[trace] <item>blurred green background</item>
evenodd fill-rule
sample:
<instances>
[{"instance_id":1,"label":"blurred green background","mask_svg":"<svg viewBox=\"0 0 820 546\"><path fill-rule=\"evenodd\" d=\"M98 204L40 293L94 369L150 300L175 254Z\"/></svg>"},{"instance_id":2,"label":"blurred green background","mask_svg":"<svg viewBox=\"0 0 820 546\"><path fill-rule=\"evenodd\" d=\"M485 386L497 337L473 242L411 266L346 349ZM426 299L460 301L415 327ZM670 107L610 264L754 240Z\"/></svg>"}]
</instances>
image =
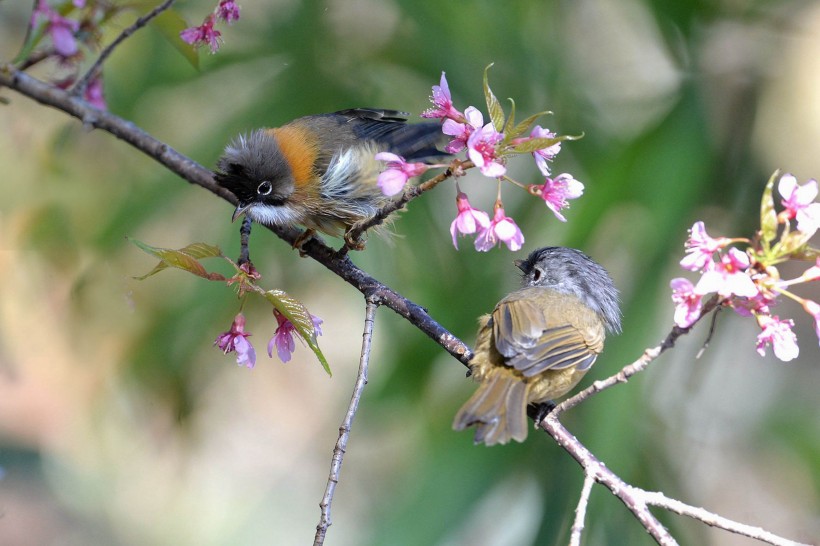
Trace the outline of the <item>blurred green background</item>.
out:
<instances>
[{"instance_id":1,"label":"blurred green background","mask_svg":"<svg viewBox=\"0 0 820 546\"><path fill-rule=\"evenodd\" d=\"M415 301L468 344L474 340L475 319L518 283L511 260L547 243L581 247L609 269L623 293L624 335L608 339L606 351L582 385L612 374L663 338L672 325L668 280L678 275L687 227L702 218L712 235L748 235L755 228L762 186L776 167L794 173L801 182L820 174L820 3L805 1L721 1L579 0L573 1L243 0L241 21L223 31L224 47L195 70L152 28L125 42L106 65L105 87L110 109L205 165L212 166L229 137L254 127L279 124L301 115L367 105L421 112L443 69L458 107L483 106L480 75L490 61L492 86L499 98L514 97L520 116L549 108L548 128L586 137L565 145L553 172L571 172L587 186L560 224L538 200L505 187L505 206L526 233L526 248L517 256L502 248L479 255L465 238L460 251L453 250L447 229L455 214L453 185L448 182L411 204L397 223L393 244L374 239L354 259L361 267ZM149 270L155 262L125 240L126 235L166 248L205 240L237 254L238 238L229 205L177 178L127 145L2 89L0 113L0 544L247 545L311 543L332 450L356 375L364 307L359 293L260 228L252 237L255 261L268 286L285 289L325 320L321 344L335 372L330 380L303 346L287 366L261 355L276 324L267 306L252 300L245 310L261 362L251 372L210 346L238 309L231 290L172 270L140 283L132 278ZM783 302L777 313L796 319L801 358L788 364L756 355L754 323L722 313L713 342L700 360L694 358L708 333L704 324L639 376L566 414L564 421L580 440L626 481L807 543L820 537L820 352L811 319L798 307ZM583 478L580 468L544 434L533 433L524 445L473 447L470 434L451 431L451 418L473 389L461 365L388 309L379 310L370 379L351 435L327 545L565 545ZM652 544L625 508L602 488L593 489L584 544ZM739 545L753 542L656 510L682 544ZM0 3L0 58L11 59L21 42L31 2ZM491 209L495 186L472 174L462 184L476 207ZM529 184L539 181L532 162L523 157L510 165L513 176ZM214 4L197 0L177 7L196 24ZM111 36L134 18L117 18ZM816 285L800 292L820 301Z\"/></svg>"}]
</instances>

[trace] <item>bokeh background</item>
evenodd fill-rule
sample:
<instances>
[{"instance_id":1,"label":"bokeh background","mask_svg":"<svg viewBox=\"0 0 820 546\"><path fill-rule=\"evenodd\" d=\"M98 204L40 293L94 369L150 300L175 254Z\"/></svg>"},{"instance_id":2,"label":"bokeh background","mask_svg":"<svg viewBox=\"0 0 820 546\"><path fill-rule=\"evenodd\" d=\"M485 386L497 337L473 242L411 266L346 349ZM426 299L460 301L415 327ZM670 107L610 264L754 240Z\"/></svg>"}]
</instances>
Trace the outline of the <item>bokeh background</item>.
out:
<instances>
[{"instance_id":1,"label":"bokeh background","mask_svg":"<svg viewBox=\"0 0 820 546\"><path fill-rule=\"evenodd\" d=\"M566 225L555 220L540 201L507 187L504 202L527 236L521 255L502 249L479 255L466 240L454 251L447 228L455 214L453 185L448 182L413 203L397 223L394 243L373 239L354 262L421 305L462 339L472 344L476 318L518 283L511 260L548 243L581 247L609 269L623 293L624 334L612 339L585 383L610 375L658 342L672 327L668 280L678 275L687 227L702 218L713 235L747 235L755 228L762 187L775 168L793 172L801 182L820 173L820 2L722 0L718 1L586 0L564 1L242 0L242 20L224 31L224 47L195 70L153 29L144 29L120 47L105 68L105 87L110 109L209 167L232 134L308 114L356 106L382 106L420 113L444 69L458 107L483 106L481 75L492 61L491 82L499 98L514 97L520 115L550 109L549 128L586 137L566 145L554 166L586 183L586 195L572 204ZM248 371L211 346L239 308L232 290L174 271L136 282L155 262L124 239L127 235L158 246L177 248L197 240L218 244L230 255L238 252L237 226L230 223L231 206L177 178L123 143L3 89L0 94L0 182L0 545L246 545L311 543L332 450L356 374L365 306L355 290L260 228L252 237L255 261L266 282L301 299L325 321L320 341L335 373L331 380L303 347L288 365L260 356L275 324L267 305L251 300L245 310L261 362ZM703 324L642 374L565 415L566 425L624 480L795 539L812 542L820 538L820 353L811 318L786 302L777 312L796 319L801 358L788 364L756 355L754 323L723 313L705 356L694 358L708 333ZM460 364L389 310L379 310L370 378L350 439L327 545L549 545L566 543L583 477L579 467L545 435L533 433L524 445L473 447L470 434L450 430L452 415L473 389ZM591 545L652 544L630 513L602 487L593 490L584 542ZM752 541L656 510L682 544L741 545ZM0 59L15 56L32 2L0 3ZM462 184L476 206L491 208L495 186L471 175ZM198 0L177 7L195 25L214 6ZM510 166L516 179L537 182L533 163L522 157ZM115 20L112 34L134 20L130 15ZM801 293L820 299L817 285Z\"/></svg>"}]
</instances>

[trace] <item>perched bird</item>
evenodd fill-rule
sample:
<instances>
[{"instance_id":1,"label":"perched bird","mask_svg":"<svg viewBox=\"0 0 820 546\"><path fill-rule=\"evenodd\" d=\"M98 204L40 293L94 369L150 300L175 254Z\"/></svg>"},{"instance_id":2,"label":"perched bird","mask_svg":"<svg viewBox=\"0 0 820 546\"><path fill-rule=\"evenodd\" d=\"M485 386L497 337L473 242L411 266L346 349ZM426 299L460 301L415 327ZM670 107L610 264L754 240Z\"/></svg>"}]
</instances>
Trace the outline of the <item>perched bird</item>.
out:
<instances>
[{"instance_id":1,"label":"perched bird","mask_svg":"<svg viewBox=\"0 0 820 546\"><path fill-rule=\"evenodd\" d=\"M474 355L470 363L473 378L482 384L456 415L452 426L457 430L476 425L475 443L504 444L511 439L521 442L527 437L526 406L531 403L540 403L564 395L573 388L590 368L603 348L605 331L620 333L620 314L617 290L605 269L580 251L562 247L547 247L532 252L526 260L514 262L523 271L522 288L509 294L497 304L492 314L480 317Z\"/></svg>"},{"instance_id":2,"label":"perched bird","mask_svg":"<svg viewBox=\"0 0 820 546\"><path fill-rule=\"evenodd\" d=\"M233 216L234 220L244 213L254 221L262 224L287 226L302 225L308 229L298 240L302 243L317 231L334 236L343 235L357 222L371 218L377 211L392 200L377 187L377 178L385 164L373 158L377 152L391 152L414 162L443 155L435 146L445 138L438 123L406 124L408 113L390 110L358 108L324 114L301 117L279 128L253 130L249 135L240 135L229 144L217 164L216 181L237 196L238 204Z\"/></svg>"}]
</instances>

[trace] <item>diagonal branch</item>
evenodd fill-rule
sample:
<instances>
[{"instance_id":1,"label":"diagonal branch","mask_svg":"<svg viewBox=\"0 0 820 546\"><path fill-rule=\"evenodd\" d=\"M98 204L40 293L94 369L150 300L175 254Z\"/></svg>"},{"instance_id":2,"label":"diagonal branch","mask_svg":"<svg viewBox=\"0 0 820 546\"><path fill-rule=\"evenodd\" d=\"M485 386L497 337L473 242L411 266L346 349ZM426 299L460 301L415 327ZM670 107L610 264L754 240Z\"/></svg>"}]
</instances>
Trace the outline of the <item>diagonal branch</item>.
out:
<instances>
[{"instance_id":1,"label":"diagonal branch","mask_svg":"<svg viewBox=\"0 0 820 546\"><path fill-rule=\"evenodd\" d=\"M723 300L715 296L703 306L700 317L692 324L684 329L675 325L661 344L655 347L646 349L639 359L623 368L618 373L603 380L596 381L590 386L567 399L551 410L551 414L555 416L578 405L590 397L617 384L626 382L634 375L642 371L653 361L667 350L673 347L678 338L690 332L701 319L713 311L719 309Z\"/></svg>"},{"instance_id":2,"label":"diagonal branch","mask_svg":"<svg viewBox=\"0 0 820 546\"><path fill-rule=\"evenodd\" d=\"M648 505L657 506L678 514L690 517L708 525L748 537L777 546L811 546L780 537L761 528L738 523L701 508L691 506L675 499L670 498L660 492L641 491Z\"/></svg>"},{"instance_id":3,"label":"diagonal branch","mask_svg":"<svg viewBox=\"0 0 820 546\"><path fill-rule=\"evenodd\" d=\"M153 137L135 125L113 114L95 109L82 100L15 69L12 65L0 63L0 87L8 87L40 103L60 110L82 121L86 126L103 130L126 142L160 163L189 182L202 187L232 204L237 205L236 196L216 183L211 171ZM472 355L470 348L431 317L425 309L406 298L357 267L347 256L338 256L336 252L315 236L302 245L303 252L324 266L360 291L365 297L384 305L412 323L466 366ZM296 229L265 226L282 239L293 245L300 232Z\"/></svg>"},{"instance_id":4,"label":"diagonal branch","mask_svg":"<svg viewBox=\"0 0 820 546\"><path fill-rule=\"evenodd\" d=\"M631 494L633 488L610 470L558 421L557 416L552 412L545 417L538 425L543 429L582 466L587 474L592 476L594 480L608 488L615 496L621 500L658 544L665 546L677 545L676 541L669 532L648 509L645 502L641 499Z\"/></svg>"}]
</instances>

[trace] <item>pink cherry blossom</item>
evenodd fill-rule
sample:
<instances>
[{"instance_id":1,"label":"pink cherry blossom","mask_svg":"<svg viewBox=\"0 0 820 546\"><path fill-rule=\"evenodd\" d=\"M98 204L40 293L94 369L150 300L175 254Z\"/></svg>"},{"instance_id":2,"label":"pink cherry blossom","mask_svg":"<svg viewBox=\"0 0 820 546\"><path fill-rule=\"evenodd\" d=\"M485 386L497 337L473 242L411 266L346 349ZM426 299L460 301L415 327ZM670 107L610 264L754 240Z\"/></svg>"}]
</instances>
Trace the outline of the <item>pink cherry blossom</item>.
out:
<instances>
[{"instance_id":1,"label":"pink cherry blossom","mask_svg":"<svg viewBox=\"0 0 820 546\"><path fill-rule=\"evenodd\" d=\"M676 278L671 280L670 285L673 291L672 299L676 306L674 316L674 321L676 325L682 328L686 328L690 326L700 317L702 304L701 296L694 292L694 286L688 279L682 278Z\"/></svg>"},{"instance_id":2,"label":"pink cherry blossom","mask_svg":"<svg viewBox=\"0 0 820 546\"><path fill-rule=\"evenodd\" d=\"M761 314L771 314L771 307L777 303L772 295L767 295L759 291L755 296L751 297L735 298L730 301L731 308L739 315L745 317L752 317Z\"/></svg>"},{"instance_id":3,"label":"pink cherry blossom","mask_svg":"<svg viewBox=\"0 0 820 546\"><path fill-rule=\"evenodd\" d=\"M451 224L450 230L455 248L458 249L457 242L457 233L465 234L471 234L487 230L490 226L490 219L486 212L473 208L469 202L467 195L459 191L456 200L458 213L455 219Z\"/></svg>"},{"instance_id":4,"label":"pink cherry blossom","mask_svg":"<svg viewBox=\"0 0 820 546\"><path fill-rule=\"evenodd\" d=\"M38 20L45 19L47 22L45 28L45 33L49 35L52 41L55 51L60 57L65 58L71 57L78 53L79 49L75 35L79 30L79 22L64 17L58 12L49 6L45 0L39 0L32 14L32 26L38 25Z\"/></svg>"},{"instance_id":5,"label":"pink cherry blossom","mask_svg":"<svg viewBox=\"0 0 820 546\"><path fill-rule=\"evenodd\" d=\"M445 72L442 72L439 86L433 86L430 99L434 106L420 114L424 118L432 118L462 120L465 116L454 108L448 84L445 76Z\"/></svg>"},{"instance_id":6,"label":"pink cherry blossom","mask_svg":"<svg viewBox=\"0 0 820 546\"><path fill-rule=\"evenodd\" d=\"M215 11L218 19L230 24L235 21L239 20L240 16L240 7L236 4L234 0L220 0L220 1Z\"/></svg>"},{"instance_id":7,"label":"pink cherry blossom","mask_svg":"<svg viewBox=\"0 0 820 546\"><path fill-rule=\"evenodd\" d=\"M499 177L505 174L506 168L502 160L497 154L496 145L503 139L504 135L496 130L492 123L488 123L482 128L473 132L469 137L467 142L468 154L469 159L476 165L485 176L492 177Z\"/></svg>"},{"instance_id":8,"label":"pink cherry blossom","mask_svg":"<svg viewBox=\"0 0 820 546\"><path fill-rule=\"evenodd\" d=\"M702 295L713 292L717 293L723 297L729 297L733 295L752 298L758 295L759 291L750 277L746 272L750 264L748 255L735 248L730 248L728 252L721 257L721 261L716 263L703 273L695 288L695 293Z\"/></svg>"},{"instance_id":9,"label":"pink cherry blossom","mask_svg":"<svg viewBox=\"0 0 820 546\"><path fill-rule=\"evenodd\" d=\"M781 177L777 188L783 198L782 203L785 208L784 212L789 219L793 218L797 219L797 230L812 236L820 227L820 203L815 202L818 192L818 185L816 180L812 179L802 186L798 185L796 178L790 174L786 174Z\"/></svg>"},{"instance_id":10,"label":"pink cherry blossom","mask_svg":"<svg viewBox=\"0 0 820 546\"><path fill-rule=\"evenodd\" d=\"M815 322L815 331L819 341L820 339L820 304L814 301L808 299L803 301L803 306L804 310L812 316Z\"/></svg>"},{"instance_id":11,"label":"pink cherry blossom","mask_svg":"<svg viewBox=\"0 0 820 546\"><path fill-rule=\"evenodd\" d=\"M809 268L802 274L801 278L805 281L809 281L820 280L820 258L817 258L815 264Z\"/></svg>"},{"instance_id":12,"label":"pink cherry blossom","mask_svg":"<svg viewBox=\"0 0 820 546\"><path fill-rule=\"evenodd\" d=\"M245 323L245 318L242 313L236 315L229 331L221 334L217 337L214 343L225 354L235 351L237 354L237 364L253 368L256 360L256 354L254 348L247 339L251 334L244 331Z\"/></svg>"},{"instance_id":13,"label":"pink cherry blossom","mask_svg":"<svg viewBox=\"0 0 820 546\"><path fill-rule=\"evenodd\" d=\"M101 110L106 110L107 106L105 100L101 76L99 74L90 80L84 91L84 99L93 106Z\"/></svg>"},{"instance_id":14,"label":"pink cherry blossom","mask_svg":"<svg viewBox=\"0 0 820 546\"><path fill-rule=\"evenodd\" d=\"M458 153L466 147L469 138L475 130L480 129L483 125L483 116L481 112L473 106L469 106L464 113L465 122L458 122L452 119L446 119L442 126L442 132L447 135L455 137L444 148L445 151L452 154Z\"/></svg>"},{"instance_id":15,"label":"pink cherry blossom","mask_svg":"<svg viewBox=\"0 0 820 546\"><path fill-rule=\"evenodd\" d=\"M561 210L569 207L568 200L579 198L583 193L584 189L584 185L570 174L566 173L562 173L554 178L547 177L543 186L536 186L534 192L544 200L547 206L561 222L566 222L566 218L560 213Z\"/></svg>"},{"instance_id":16,"label":"pink cherry blossom","mask_svg":"<svg viewBox=\"0 0 820 546\"><path fill-rule=\"evenodd\" d=\"M761 315L758 318L758 323L761 327L762 331L757 337L757 351L761 356L765 356L766 352L766 346L770 344L772 346L775 356L782 361L789 361L797 358L799 351L796 336L792 330L794 323L791 319L781 320L777 316Z\"/></svg>"},{"instance_id":17,"label":"pink cherry blossom","mask_svg":"<svg viewBox=\"0 0 820 546\"><path fill-rule=\"evenodd\" d=\"M221 44L221 32L214 28L215 20L215 14L211 13L204 21L203 24L197 27L190 27L180 32L180 38L187 43L197 47L208 44L211 53L215 53L219 48Z\"/></svg>"},{"instance_id":18,"label":"pink cherry blossom","mask_svg":"<svg viewBox=\"0 0 820 546\"><path fill-rule=\"evenodd\" d=\"M429 169L429 165L422 163L409 163L402 157L392 153L386 152L380 152L375 155L376 160L387 162L387 168L378 176L377 183L379 187L385 195L391 196L401 192L406 183L409 178L417 176Z\"/></svg>"},{"instance_id":19,"label":"pink cherry blossom","mask_svg":"<svg viewBox=\"0 0 820 546\"><path fill-rule=\"evenodd\" d=\"M475 248L479 251L488 251L501 242L505 243L511 251L518 251L523 245L524 241L524 237L520 229L512 218L506 216L505 212L500 203L496 203L494 212L494 216L488 228L481 230L475 241Z\"/></svg>"},{"instance_id":20,"label":"pink cherry blossom","mask_svg":"<svg viewBox=\"0 0 820 546\"><path fill-rule=\"evenodd\" d=\"M549 162L561 151L561 142L557 143L544 149L537 150L532 153L537 166L541 172L545 177L549 177L550 173ZM557 134L537 125L531 130L530 138L555 138Z\"/></svg>"},{"instance_id":21,"label":"pink cherry blossom","mask_svg":"<svg viewBox=\"0 0 820 546\"><path fill-rule=\"evenodd\" d=\"M724 238L715 239L709 236L706 232L704 222L699 221L694 224L690 230L690 236L685 244L687 255L680 261L680 265L685 269L695 271L706 268L712 261L713 254L718 250L724 247L728 244L728 240Z\"/></svg>"},{"instance_id":22,"label":"pink cherry blossom","mask_svg":"<svg viewBox=\"0 0 820 546\"><path fill-rule=\"evenodd\" d=\"M277 328L267 347L268 354L272 359L273 353L273 349L276 348L277 354L282 362L288 362L291 358L292 354L295 350L294 333L298 334L293 324L283 315L277 311L273 311L278 323ZM323 321L318 316L311 315L311 319L317 336L322 334L320 326Z\"/></svg>"}]
</instances>

